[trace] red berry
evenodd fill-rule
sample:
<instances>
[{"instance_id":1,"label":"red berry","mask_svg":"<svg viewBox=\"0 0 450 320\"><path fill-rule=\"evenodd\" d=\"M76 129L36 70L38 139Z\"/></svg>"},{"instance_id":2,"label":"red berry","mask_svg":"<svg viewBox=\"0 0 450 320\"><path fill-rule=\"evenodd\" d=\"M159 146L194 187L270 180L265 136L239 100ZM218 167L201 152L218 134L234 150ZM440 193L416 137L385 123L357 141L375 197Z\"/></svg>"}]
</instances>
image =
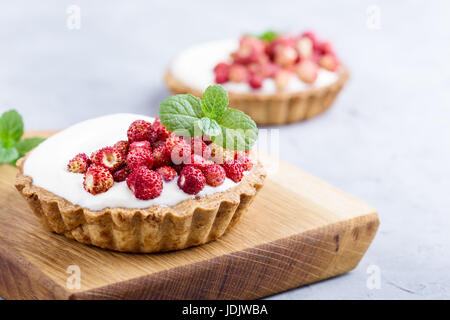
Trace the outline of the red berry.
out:
<instances>
[{"instance_id":1,"label":"red berry","mask_svg":"<svg viewBox=\"0 0 450 320\"><path fill-rule=\"evenodd\" d=\"M128 166L125 166L120 169L116 170L112 175L115 182L120 182L125 181L130 173L130 170Z\"/></svg>"},{"instance_id":2,"label":"red berry","mask_svg":"<svg viewBox=\"0 0 450 320\"><path fill-rule=\"evenodd\" d=\"M195 167L201 170L203 170L209 165L213 163L212 161L208 160L207 160L199 155L195 154L192 154L190 158L185 161L185 165L187 165Z\"/></svg>"},{"instance_id":3,"label":"red berry","mask_svg":"<svg viewBox=\"0 0 450 320\"><path fill-rule=\"evenodd\" d=\"M80 153L70 160L67 166L68 170L69 171L75 173L85 173L87 170L90 164L90 160L85 153Z\"/></svg>"},{"instance_id":4,"label":"red berry","mask_svg":"<svg viewBox=\"0 0 450 320\"><path fill-rule=\"evenodd\" d=\"M249 74L248 70L245 67L245 66L238 64L234 64L230 67L229 76L229 80L233 82L245 82L248 80Z\"/></svg>"},{"instance_id":5,"label":"red berry","mask_svg":"<svg viewBox=\"0 0 450 320\"><path fill-rule=\"evenodd\" d=\"M194 195L200 192L205 186L206 180L201 170L191 166L185 166L180 173L180 175L177 182L179 187L186 193Z\"/></svg>"},{"instance_id":6,"label":"red berry","mask_svg":"<svg viewBox=\"0 0 450 320\"><path fill-rule=\"evenodd\" d=\"M239 162L242 164L244 172L245 171L249 171L252 169L253 165L253 164L249 157L248 158L248 154L243 152L236 152L235 157L235 161Z\"/></svg>"},{"instance_id":7,"label":"red berry","mask_svg":"<svg viewBox=\"0 0 450 320\"><path fill-rule=\"evenodd\" d=\"M128 141L124 140L120 140L122 141L118 141L113 147L119 151L123 156L125 158L127 153L128 153L129 144Z\"/></svg>"},{"instance_id":8,"label":"red berry","mask_svg":"<svg viewBox=\"0 0 450 320\"><path fill-rule=\"evenodd\" d=\"M311 31L307 31L303 33L300 38L305 38L305 37L310 39L313 45L313 49L316 49L318 47L318 43L316 35Z\"/></svg>"},{"instance_id":9,"label":"red berry","mask_svg":"<svg viewBox=\"0 0 450 320\"><path fill-rule=\"evenodd\" d=\"M153 162L154 162L152 154L150 150L146 149L138 148L139 149L135 149L128 153L126 160L128 167L133 171L142 166L146 167L150 170L153 166Z\"/></svg>"},{"instance_id":10,"label":"red berry","mask_svg":"<svg viewBox=\"0 0 450 320\"><path fill-rule=\"evenodd\" d=\"M177 173L174 168L173 168L169 166L162 166L164 167L159 167L156 171L162 178L165 182L169 182L173 180L177 175Z\"/></svg>"},{"instance_id":11,"label":"red berry","mask_svg":"<svg viewBox=\"0 0 450 320\"><path fill-rule=\"evenodd\" d=\"M313 62L309 60L302 60L298 65L296 68L297 75L303 82L311 84L314 83L317 78L318 74L318 66Z\"/></svg>"},{"instance_id":12,"label":"red berry","mask_svg":"<svg viewBox=\"0 0 450 320\"><path fill-rule=\"evenodd\" d=\"M231 55L235 61L239 63L248 64L248 63L255 62L261 59L265 52L266 46L264 42L257 38L249 36L243 36L240 41L239 47L237 51Z\"/></svg>"},{"instance_id":13,"label":"red berry","mask_svg":"<svg viewBox=\"0 0 450 320\"><path fill-rule=\"evenodd\" d=\"M225 171L220 165L214 164L210 164L212 165L207 166L203 172L206 180L206 183L211 186L216 187L221 185L225 181L226 175Z\"/></svg>"},{"instance_id":14,"label":"red berry","mask_svg":"<svg viewBox=\"0 0 450 320\"><path fill-rule=\"evenodd\" d=\"M299 39L296 46L298 52L300 57L303 59L307 59L311 58L314 52L314 45L312 40L308 37L304 36Z\"/></svg>"},{"instance_id":15,"label":"red berry","mask_svg":"<svg viewBox=\"0 0 450 320\"><path fill-rule=\"evenodd\" d=\"M132 186L129 188L132 190L136 198L143 200L147 200L156 198L162 193L163 187L163 183L160 175L156 173L156 172L145 167L141 167L137 169L129 176L130 182L127 178L127 184Z\"/></svg>"},{"instance_id":16,"label":"red berry","mask_svg":"<svg viewBox=\"0 0 450 320\"><path fill-rule=\"evenodd\" d=\"M166 139L165 145L167 154L171 160L175 164L179 164L191 156L191 148L190 144L188 144L184 138L181 138L173 134Z\"/></svg>"},{"instance_id":17,"label":"red berry","mask_svg":"<svg viewBox=\"0 0 450 320\"><path fill-rule=\"evenodd\" d=\"M191 139L191 150L192 154L196 154L208 160L211 156L211 150L208 146L203 140L202 137L195 137Z\"/></svg>"},{"instance_id":18,"label":"red berry","mask_svg":"<svg viewBox=\"0 0 450 320\"><path fill-rule=\"evenodd\" d=\"M334 54L328 53L327 53L320 58L319 63L320 66L325 69L333 72L336 71L339 64L338 60L337 59Z\"/></svg>"},{"instance_id":19,"label":"red berry","mask_svg":"<svg viewBox=\"0 0 450 320\"><path fill-rule=\"evenodd\" d=\"M165 140L156 140L156 141L152 143L152 149L154 150L159 147L162 146L166 145L165 144Z\"/></svg>"},{"instance_id":20,"label":"red berry","mask_svg":"<svg viewBox=\"0 0 450 320\"><path fill-rule=\"evenodd\" d=\"M129 147L129 152L133 151L133 150L141 148L146 149L152 151L151 143L148 141L138 141L131 143L131 145Z\"/></svg>"},{"instance_id":21,"label":"red berry","mask_svg":"<svg viewBox=\"0 0 450 320\"><path fill-rule=\"evenodd\" d=\"M260 75L256 74L251 74L249 80L249 84L252 88L257 89L261 88L262 87L264 78Z\"/></svg>"},{"instance_id":22,"label":"red berry","mask_svg":"<svg viewBox=\"0 0 450 320\"><path fill-rule=\"evenodd\" d=\"M102 166L111 171L113 171L117 169L123 164L124 160L122 153L113 147L105 147L95 152L93 163Z\"/></svg>"},{"instance_id":23,"label":"red berry","mask_svg":"<svg viewBox=\"0 0 450 320\"><path fill-rule=\"evenodd\" d=\"M129 142L131 143L137 141L149 140L151 136L152 130L153 132L152 124L149 122L142 120L135 120L130 126L127 132Z\"/></svg>"},{"instance_id":24,"label":"red berry","mask_svg":"<svg viewBox=\"0 0 450 320\"><path fill-rule=\"evenodd\" d=\"M332 46L331 42L327 41L325 41L318 44L318 50L319 54L323 55L328 54L334 54L333 46Z\"/></svg>"},{"instance_id":25,"label":"red berry","mask_svg":"<svg viewBox=\"0 0 450 320\"><path fill-rule=\"evenodd\" d=\"M280 69L282 70L278 71L274 78L274 81L278 91L284 91L287 87L289 85L289 81L291 76L291 73L290 72L283 69Z\"/></svg>"},{"instance_id":26,"label":"red berry","mask_svg":"<svg viewBox=\"0 0 450 320\"><path fill-rule=\"evenodd\" d=\"M85 175L83 184L85 190L94 195L105 192L111 188L114 182L111 172L107 169L98 165L94 164L90 166Z\"/></svg>"},{"instance_id":27,"label":"red berry","mask_svg":"<svg viewBox=\"0 0 450 320\"><path fill-rule=\"evenodd\" d=\"M230 65L225 63L220 63L216 65L214 69L215 77L215 82L219 84L221 84L227 82L229 79L229 75Z\"/></svg>"},{"instance_id":28,"label":"red berry","mask_svg":"<svg viewBox=\"0 0 450 320\"><path fill-rule=\"evenodd\" d=\"M157 132L156 133L156 140L164 140L168 138L170 134L170 133L167 129L161 122L159 118L160 117L156 117L152 125L153 131Z\"/></svg>"},{"instance_id":29,"label":"red berry","mask_svg":"<svg viewBox=\"0 0 450 320\"><path fill-rule=\"evenodd\" d=\"M242 163L236 161L232 163L226 163L222 165L225 171L227 177L236 183L241 181L243 177L243 173L244 169Z\"/></svg>"},{"instance_id":30,"label":"red berry","mask_svg":"<svg viewBox=\"0 0 450 320\"><path fill-rule=\"evenodd\" d=\"M288 67L292 65L296 62L298 58L298 54L294 47L284 45L276 48L275 53L275 62L279 65L283 67Z\"/></svg>"},{"instance_id":31,"label":"red berry","mask_svg":"<svg viewBox=\"0 0 450 320\"><path fill-rule=\"evenodd\" d=\"M171 162L170 158L167 153L164 145L161 145L153 150L153 158L154 162L153 164L154 168L158 168L164 166L170 166Z\"/></svg>"}]
</instances>

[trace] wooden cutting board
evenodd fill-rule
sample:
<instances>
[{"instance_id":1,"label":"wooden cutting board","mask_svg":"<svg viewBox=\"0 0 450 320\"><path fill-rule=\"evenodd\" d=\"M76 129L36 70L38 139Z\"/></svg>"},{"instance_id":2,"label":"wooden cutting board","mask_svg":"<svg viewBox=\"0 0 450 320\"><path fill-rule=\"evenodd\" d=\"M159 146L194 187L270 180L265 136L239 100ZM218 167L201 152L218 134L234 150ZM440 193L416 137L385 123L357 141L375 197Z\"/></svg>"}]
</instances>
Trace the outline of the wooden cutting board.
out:
<instances>
[{"instance_id":1,"label":"wooden cutting board","mask_svg":"<svg viewBox=\"0 0 450 320\"><path fill-rule=\"evenodd\" d=\"M365 203L290 165L280 161L277 174L270 174L252 207L231 231L218 240L208 244L175 252L151 254L130 254L113 252L81 244L44 230L13 185L17 169L7 165L0 166L0 297L7 299L252 299L266 296L348 272L356 267L375 236L379 223L378 215L374 209ZM80 289L73 289L73 280L78 268L80 272ZM49 136L51 132L39 132L34 135ZM274 165L274 159L267 158L266 165Z\"/></svg>"}]
</instances>

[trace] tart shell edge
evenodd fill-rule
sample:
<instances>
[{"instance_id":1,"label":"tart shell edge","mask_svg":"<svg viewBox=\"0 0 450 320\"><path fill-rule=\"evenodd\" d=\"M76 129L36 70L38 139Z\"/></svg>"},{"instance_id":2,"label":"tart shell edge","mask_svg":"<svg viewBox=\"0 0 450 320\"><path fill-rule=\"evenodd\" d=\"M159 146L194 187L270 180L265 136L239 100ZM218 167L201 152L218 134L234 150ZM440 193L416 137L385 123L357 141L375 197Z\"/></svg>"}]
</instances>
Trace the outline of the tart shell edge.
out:
<instances>
[{"instance_id":1,"label":"tart shell edge","mask_svg":"<svg viewBox=\"0 0 450 320\"><path fill-rule=\"evenodd\" d=\"M248 115L259 125L279 125L302 121L316 116L324 112L330 107L341 90L349 78L349 70L342 65L338 71L339 77L336 81L326 86L297 92L266 94L240 93L235 93L229 92L230 106L244 112ZM201 98L201 92L182 83L167 71L165 78L166 85L175 94L190 93Z\"/></svg>"},{"instance_id":2,"label":"tart shell edge","mask_svg":"<svg viewBox=\"0 0 450 320\"><path fill-rule=\"evenodd\" d=\"M259 191L263 185L266 174L261 164L256 163L248 175L244 176L240 184L223 192L214 193L198 199L189 199L169 207L153 206L145 209L111 208L95 211L75 205L63 198L32 184L32 178L23 174L23 164L25 159L21 158L17 164L19 171L16 178L15 186L27 202L32 211L40 220L46 229L82 243L116 251L145 253L178 250L206 243L219 238L236 224L240 218L248 209Z\"/></svg>"}]
</instances>

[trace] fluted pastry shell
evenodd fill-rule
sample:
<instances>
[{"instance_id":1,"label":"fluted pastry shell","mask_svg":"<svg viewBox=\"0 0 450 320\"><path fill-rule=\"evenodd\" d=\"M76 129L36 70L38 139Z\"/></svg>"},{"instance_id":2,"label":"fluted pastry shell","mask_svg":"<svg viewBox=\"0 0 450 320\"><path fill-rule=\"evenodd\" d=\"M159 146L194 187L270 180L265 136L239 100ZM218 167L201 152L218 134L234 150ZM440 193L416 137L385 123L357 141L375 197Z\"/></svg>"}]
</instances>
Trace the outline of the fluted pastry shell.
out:
<instances>
[{"instance_id":1,"label":"fluted pastry shell","mask_svg":"<svg viewBox=\"0 0 450 320\"><path fill-rule=\"evenodd\" d=\"M326 86L295 92L281 92L272 94L252 93L237 93L229 92L230 106L244 112L248 115L259 125L280 125L309 119L322 113L330 107L348 79L349 73L346 67L341 66L338 72L338 79L334 82ZM190 93L201 98L202 93L198 90L192 88L187 84L183 83L174 77L169 71L165 76L165 83L174 94Z\"/></svg>"},{"instance_id":2,"label":"fluted pastry shell","mask_svg":"<svg viewBox=\"0 0 450 320\"><path fill-rule=\"evenodd\" d=\"M96 211L78 206L55 194L33 184L32 178L23 174L23 168L24 158L18 161L19 174L17 174L15 186L27 202L33 212L47 229L82 243L97 246L102 248L125 252L158 252L176 250L203 244L218 238L236 224L243 213L247 211L263 184L266 174L259 161L239 184L225 191L212 194L197 199L189 199L172 206L153 206L143 209L115 208L108 208Z\"/></svg>"}]
</instances>

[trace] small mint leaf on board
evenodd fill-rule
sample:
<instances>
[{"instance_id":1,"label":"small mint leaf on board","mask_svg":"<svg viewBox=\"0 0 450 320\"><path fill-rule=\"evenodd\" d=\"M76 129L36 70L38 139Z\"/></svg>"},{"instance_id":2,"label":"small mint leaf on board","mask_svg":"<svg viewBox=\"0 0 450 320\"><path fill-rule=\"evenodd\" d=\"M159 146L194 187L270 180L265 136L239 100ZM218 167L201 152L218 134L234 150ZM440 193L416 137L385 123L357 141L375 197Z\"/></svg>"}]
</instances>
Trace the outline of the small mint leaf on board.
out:
<instances>
[{"instance_id":1,"label":"small mint leaf on board","mask_svg":"<svg viewBox=\"0 0 450 320\"><path fill-rule=\"evenodd\" d=\"M206 116L212 119L219 117L224 113L228 106L229 102L228 95L224 88L220 85L213 85L208 87L205 91L202 96L201 102L202 110Z\"/></svg>"},{"instance_id":2,"label":"small mint leaf on board","mask_svg":"<svg viewBox=\"0 0 450 320\"><path fill-rule=\"evenodd\" d=\"M0 118L0 139L4 148L9 148L13 146L17 142L21 139L24 131L24 126L22 118L19 113L15 110L11 110L4 112Z\"/></svg>"},{"instance_id":3,"label":"small mint leaf on board","mask_svg":"<svg viewBox=\"0 0 450 320\"><path fill-rule=\"evenodd\" d=\"M204 117L200 119L199 118L198 125L203 134L210 136L215 136L221 134L221 128L217 122L216 121L216 120L205 117Z\"/></svg>"},{"instance_id":4,"label":"small mint leaf on board","mask_svg":"<svg viewBox=\"0 0 450 320\"><path fill-rule=\"evenodd\" d=\"M1 146L0 147L0 165L7 163L9 163L13 164L19 158L19 154L16 148L12 147L13 148L5 148Z\"/></svg>"},{"instance_id":5,"label":"small mint leaf on board","mask_svg":"<svg viewBox=\"0 0 450 320\"><path fill-rule=\"evenodd\" d=\"M18 142L15 146L18 152L20 157L24 156L27 152L38 146L39 144L45 140L45 139L37 137L33 137L31 138L26 138Z\"/></svg>"},{"instance_id":6,"label":"small mint leaf on board","mask_svg":"<svg viewBox=\"0 0 450 320\"><path fill-rule=\"evenodd\" d=\"M201 101L199 98L189 94L181 94L179 95L171 96L162 101L159 108L159 117L162 124L171 132L179 131L187 131L192 136L194 136L194 129L198 120L205 116L204 115L201 105Z\"/></svg>"},{"instance_id":7,"label":"small mint leaf on board","mask_svg":"<svg viewBox=\"0 0 450 320\"><path fill-rule=\"evenodd\" d=\"M222 130L222 134L211 137L212 141L227 149L236 150L248 150L256 142L258 134L258 130L254 121L247 115L243 112L239 110L228 108L222 116L216 120Z\"/></svg>"}]
</instances>

